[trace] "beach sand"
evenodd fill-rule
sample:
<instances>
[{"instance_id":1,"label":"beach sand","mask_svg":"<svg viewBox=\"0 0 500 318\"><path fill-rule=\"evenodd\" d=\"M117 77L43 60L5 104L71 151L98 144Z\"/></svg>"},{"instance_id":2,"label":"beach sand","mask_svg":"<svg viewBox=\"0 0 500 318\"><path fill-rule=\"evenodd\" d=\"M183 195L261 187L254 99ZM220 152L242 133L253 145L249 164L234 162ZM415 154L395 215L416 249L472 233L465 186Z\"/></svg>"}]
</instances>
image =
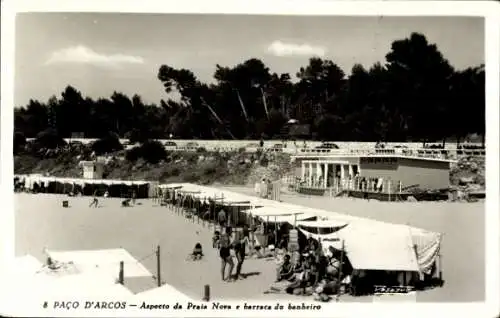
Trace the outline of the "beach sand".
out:
<instances>
[{"instance_id":1,"label":"beach sand","mask_svg":"<svg viewBox=\"0 0 500 318\"><path fill-rule=\"evenodd\" d=\"M246 279L231 283L221 282L220 261L217 250L211 247L213 227L204 226L176 214L165 207L155 206L151 200L137 200L142 204L128 208L121 208L119 199L100 199L100 208L88 208L91 197L69 198L65 196L40 194L35 195L25 194L15 194L16 228L16 255L20 256L30 254L42 261L47 257L43 253L43 248L47 247L51 250L71 250L123 248L138 260L155 276L157 265L154 253L157 245L161 245L161 280L177 289L195 300L202 300L204 285L209 284L211 288L211 295L213 300L250 299L292 299L296 300L301 298L289 295L263 294L275 279L276 262L262 259L247 259L243 265L242 273L249 275ZM125 285L135 293L156 287L156 281L151 278L126 278ZM203 260L195 262L185 260L197 242L202 243L205 256ZM69 200L70 208L62 208L62 200Z\"/></svg>"},{"instance_id":2,"label":"beach sand","mask_svg":"<svg viewBox=\"0 0 500 318\"><path fill-rule=\"evenodd\" d=\"M212 300L276 300L313 301L311 297L299 297L282 294L263 294L275 279L275 261L247 259L243 266L243 272L251 275L245 279L232 283L221 282L220 273L220 259L216 250L211 247L212 228L187 219L165 208L153 204L151 200L137 200L142 204L128 208L121 208L119 199L100 199L100 208L88 208L91 198L69 198L65 196L38 194L15 194L15 205L16 255L30 254L40 260L44 260L43 247L53 250L64 250L124 248L145 266L151 273L156 274L156 259L154 253L157 245L161 245L161 280L196 300L202 300L204 285L210 284ZM444 287L417 294L417 301L437 301L460 302L484 300L484 204L426 203L389 203L344 199L315 198L283 194L283 201L397 223L404 223L445 234L442 247ZM125 285L135 293L156 287L156 282L151 278L126 279ZM197 241L202 243L205 255L204 260L197 262L185 261ZM342 296L341 301L371 302L373 298ZM231 187L227 190L251 194L252 189ZM70 208L62 208L62 199L69 200Z\"/></svg>"},{"instance_id":3,"label":"beach sand","mask_svg":"<svg viewBox=\"0 0 500 318\"><path fill-rule=\"evenodd\" d=\"M284 202L378 220L392 223L405 224L431 231L442 233L443 237L441 249L443 278L445 282L443 287L417 293L417 302L481 302L485 300L485 206L484 202L467 203L449 202L386 202L347 198L335 198L301 195L294 193L282 193L280 199ZM220 187L227 190L251 195L255 195L253 188L245 187Z\"/></svg>"}]
</instances>

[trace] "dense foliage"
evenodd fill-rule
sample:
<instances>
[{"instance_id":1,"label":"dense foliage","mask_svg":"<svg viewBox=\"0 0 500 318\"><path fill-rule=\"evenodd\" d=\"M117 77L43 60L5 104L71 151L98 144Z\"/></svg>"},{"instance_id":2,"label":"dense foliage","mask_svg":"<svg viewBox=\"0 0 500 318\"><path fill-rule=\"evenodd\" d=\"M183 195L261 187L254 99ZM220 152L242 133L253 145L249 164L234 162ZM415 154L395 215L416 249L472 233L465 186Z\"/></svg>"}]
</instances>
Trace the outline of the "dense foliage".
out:
<instances>
[{"instance_id":1,"label":"dense foliage","mask_svg":"<svg viewBox=\"0 0 500 318\"><path fill-rule=\"evenodd\" d=\"M485 134L485 76L484 65L456 71L442 55L434 44L430 44L423 35L415 33L408 38L393 42L384 64L377 63L368 69L355 64L348 77L333 61L311 57L308 65L300 68L296 74L297 80L293 82L290 75L272 73L260 59L250 59L233 67L216 65L213 84L201 83L190 70L161 65L157 76L165 88L166 98L157 105L144 103L140 96L129 97L116 91L110 98L91 99L83 96L75 87L67 86L59 98L53 97L46 102L31 99L29 104L15 109L15 130L27 137L35 137L42 132L53 131L44 138L52 144L54 131L61 137L70 137L77 132L88 138L103 138L113 132L120 136L141 142L156 138L212 139L285 138L288 132L285 124L292 118L307 127L305 137L324 140L393 141L419 140L424 141L444 140L449 137L463 138L471 133Z\"/></svg>"}]
</instances>

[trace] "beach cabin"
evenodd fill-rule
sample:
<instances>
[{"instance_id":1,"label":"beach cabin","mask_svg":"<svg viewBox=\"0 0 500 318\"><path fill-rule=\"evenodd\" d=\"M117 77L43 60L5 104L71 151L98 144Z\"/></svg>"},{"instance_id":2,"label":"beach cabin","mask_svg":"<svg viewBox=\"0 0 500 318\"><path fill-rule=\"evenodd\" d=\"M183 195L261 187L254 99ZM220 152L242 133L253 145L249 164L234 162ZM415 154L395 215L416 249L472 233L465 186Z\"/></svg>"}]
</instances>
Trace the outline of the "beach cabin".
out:
<instances>
[{"instance_id":1,"label":"beach cabin","mask_svg":"<svg viewBox=\"0 0 500 318\"><path fill-rule=\"evenodd\" d=\"M86 179L101 179L103 178L104 168L104 164L103 162L93 161L80 161L78 166L82 167L83 171L83 178Z\"/></svg>"},{"instance_id":2,"label":"beach cabin","mask_svg":"<svg viewBox=\"0 0 500 318\"><path fill-rule=\"evenodd\" d=\"M354 190L377 191L384 192L391 191L395 193L410 187L417 187L423 189L435 190L449 188L450 165L454 161L443 158L418 156L413 154L397 153L392 148L383 152L373 151L367 151L363 153L352 153L342 149L337 152L308 154L294 156L295 166L295 177L300 178L304 187L322 189Z\"/></svg>"}]
</instances>

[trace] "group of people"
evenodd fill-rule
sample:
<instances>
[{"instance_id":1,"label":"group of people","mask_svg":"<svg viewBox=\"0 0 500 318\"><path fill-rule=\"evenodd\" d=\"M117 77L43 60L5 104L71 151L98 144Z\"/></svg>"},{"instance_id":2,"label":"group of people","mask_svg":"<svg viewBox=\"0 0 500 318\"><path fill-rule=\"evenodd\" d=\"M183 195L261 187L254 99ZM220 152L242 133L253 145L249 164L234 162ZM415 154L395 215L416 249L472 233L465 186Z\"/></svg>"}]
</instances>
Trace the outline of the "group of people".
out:
<instances>
[{"instance_id":1,"label":"group of people","mask_svg":"<svg viewBox=\"0 0 500 318\"><path fill-rule=\"evenodd\" d=\"M289 254L284 248L279 251L278 265L276 283L285 281L286 285L283 290L272 286L270 292L279 292L284 291L287 293L297 295L313 294L320 300L328 300L330 295L338 294L341 285L349 282L349 275L347 275L352 269L347 260L340 255L340 251L335 250L331 245L325 252L320 241L316 241L312 237L308 237L306 245L300 249Z\"/></svg>"},{"instance_id":2,"label":"group of people","mask_svg":"<svg viewBox=\"0 0 500 318\"><path fill-rule=\"evenodd\" d=\"M230 226L221 227L221 233L215 233L215 237L219 236L215 245L213 246L219 249L219 255L221 259L221 279L227 282L231 282L236 280L246 278L241 272L246 255L246 249L250 242L250 232L248 226L245 225L241 231L234 233ZM232 253L234 255L237 261L235 274L233 276L233 270L235 266ZM226 268L229 267L228 273L226 275Z\"/></svg>"}]
</instances>

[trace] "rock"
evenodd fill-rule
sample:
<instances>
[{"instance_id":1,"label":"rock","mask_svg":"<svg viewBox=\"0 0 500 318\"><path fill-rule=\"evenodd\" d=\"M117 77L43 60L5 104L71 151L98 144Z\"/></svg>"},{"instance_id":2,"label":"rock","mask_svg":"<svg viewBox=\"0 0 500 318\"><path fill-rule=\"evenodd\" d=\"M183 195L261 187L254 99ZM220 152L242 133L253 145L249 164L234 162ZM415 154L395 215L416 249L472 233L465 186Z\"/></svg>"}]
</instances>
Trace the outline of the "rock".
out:
<instances>
[{"instance_id":1,"label":"rock","mask_svg":"<svg viewBox=\"0 0 500 318\"><path fill-rule=\"evenodd\" d=\"M470 164L470 168L472 172L477 172L479 168L479 165L475 162L471 162Z\"/></svg>"},{"instance_id":2,"label":"rock","mask_svg":"<svg viewBox=\"0 0 500 318\"><path fill-rule=\"evenodd\" d=\"M464 185L469 184L474 182L474 178L472 177L461 177L459 180L459 184L460 184Z\"/></svg>"}]
</instances>

